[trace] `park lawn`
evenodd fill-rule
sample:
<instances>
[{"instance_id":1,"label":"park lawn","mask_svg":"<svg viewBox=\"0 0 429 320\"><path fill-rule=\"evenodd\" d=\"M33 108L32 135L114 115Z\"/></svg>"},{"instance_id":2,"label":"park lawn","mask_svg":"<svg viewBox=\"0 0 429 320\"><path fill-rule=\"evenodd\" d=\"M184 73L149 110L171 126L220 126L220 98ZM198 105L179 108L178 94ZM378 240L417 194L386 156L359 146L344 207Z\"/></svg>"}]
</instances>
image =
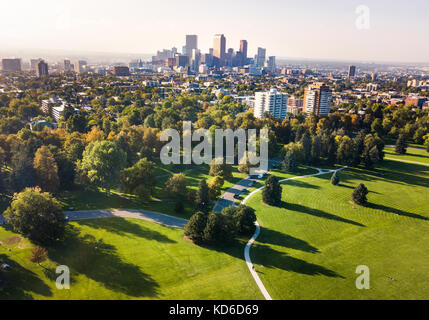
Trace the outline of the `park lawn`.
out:
<instances>
[{"instance_id":1,"label":"park lawn","mask_svg":"<svg viewBox=\"0 0 429 320\"><path fill-rule=\"evenodd\" d=\"M340 172L341 184L335 187L330 184L330 174L284 182L283 187L283 203L279 208L262 204L260 192L255 195L246 204L256 209L258 220L262 227L260 235L251 251L251 257L262 281L273 299L427 299L429 295L429 281L426 273L429 268L429 252L426 247L429 242L429 206L427 202L429 191L429 167L386 160L374 171L368 171L361 169L348 169ZM364 183L370 191L368 197L369 203L365 208L350 204L352 190L360 183ZM357 290L355 284L357 276L355 272L358 265L367 265L370 269L370 290Z\"/></svg>"},{"instance_id":2,"label":"park lawn","mask_svg":"<svg viewBox=\"0 0 429 320\"><path fill-rule=\"evenodd\" d=\"M11 285L0 293L0 299L263 299L243 260L243 249L246 239L237 242L227 248L210 249L197 246L183 239L183 230L165 227L146 221L134 219L108 218L81 221L71 223L64 242L47 248L49 253L49 260L41 264L49 271L28 260L32 245L27 239L16 240L17 234L0 227L0 260L11 265L12 269L3 273ZM55 285L55 268L59 265L67 265L71 272L71 290L58 290Z\"/></svg>"},{"instance_id":3,"label":"park lawn","mask_svg":"<svg viewBox=\"0 0 429 320\"><path fill-rule=\"evenodd\" d=\"M386 147L384 150L386 158L390 158L394 159L410 161L424 163L429 164L429 153L425 150L410 149L410 148L407 149L407 153L404 155L399 155L395 153L395 149L393 148Z\"/></svg>"}]
</instances>

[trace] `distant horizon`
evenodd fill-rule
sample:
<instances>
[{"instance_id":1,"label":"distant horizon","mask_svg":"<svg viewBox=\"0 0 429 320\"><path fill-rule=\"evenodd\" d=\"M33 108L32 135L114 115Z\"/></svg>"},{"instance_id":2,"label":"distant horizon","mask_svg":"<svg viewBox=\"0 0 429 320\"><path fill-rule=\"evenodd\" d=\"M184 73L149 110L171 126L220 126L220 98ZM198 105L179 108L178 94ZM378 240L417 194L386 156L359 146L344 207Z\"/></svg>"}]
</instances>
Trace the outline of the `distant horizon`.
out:
<instances>
[{"instance_id":1,"label":"distant horizon","mask_svg":"<svg viewBox=\"0 0 429 320\"><path fill-rule=\"evenodd\" d=\"M152 2L132 0L123 0L120 4L112 0L99 1L77 0L45 0L41 3L28 0L17 0L4 3L0 15L0 50L15 48L44 48L48 50L57 50L119 54L129 52L133 54L152 54L159 50L175 47L180 51L185 43L185 34L198 34L198 46L204 54L212 46L214 34L225 34L227 47L238 51L240 39L247 39L249 56L253 57L258 47L267 48L267 55L294 59L404 63L429 63L428 21L429 2L425 0L411 0L407 2L394 2L383 0L373 0L364 6L357 0L328 0L324 1L306 0L297 1L287 0L267 0L263 2L248 0L219 0L214 4L208 1L195 0Z\"/></svg>"},{"instance_id":2,"label":"distant horizon","mask_svg":"<svg viewBox=\"0 0 429 320\"><path fill-rule=\"evenodd\" d=\"M81 51L70 49L59 49L25 48L10 48L4 49L0 48L0 59L7 58L19 58L26 59L47 58L42 56L45 54L57 57L57 59L65 58L63 59L71 58L66 55L77 58L85 58L86 55L90 57L92 55L102 55L108 58L119 58L120 56L132 56L132 59L138 59L140 57L149 59L156 54L156 52L150 53L125 52L115 51ZM333 58L302 57L282 56L276 56L276 62L285 60L296 61L343 63L369 64L406 65L429 65L429 61L393 61L371 60L360 60L346 59L345 57L337 59ZM25 58L19 56L20 51ZM4 51L6 51L7 55L3 55ZM117 61L120 62L130 62L128 61Z\"/></svg>"}]
</instances>

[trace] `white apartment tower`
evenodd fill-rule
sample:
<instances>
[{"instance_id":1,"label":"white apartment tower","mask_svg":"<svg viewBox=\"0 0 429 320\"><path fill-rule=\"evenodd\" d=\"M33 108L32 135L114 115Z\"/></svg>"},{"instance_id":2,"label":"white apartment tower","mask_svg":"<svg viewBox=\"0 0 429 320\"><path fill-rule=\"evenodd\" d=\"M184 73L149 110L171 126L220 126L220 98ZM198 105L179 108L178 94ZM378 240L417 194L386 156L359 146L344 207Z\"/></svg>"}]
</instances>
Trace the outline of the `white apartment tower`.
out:
<instances>
[{"instance_id":1,"label":"white apartment tower","mask_svg":"<svg viewBox=\"0 0 429 320\"><path fill-rule=\"evenodd\" d=\"M285 119L287 114L287 107L288 95L284 93L279 93L276 89L272 88L269 92L255 92L255 99L254 114L255 118L263 118L265 112L269 112L271 114L276 118Z\"/></svg>"}]
</instances>

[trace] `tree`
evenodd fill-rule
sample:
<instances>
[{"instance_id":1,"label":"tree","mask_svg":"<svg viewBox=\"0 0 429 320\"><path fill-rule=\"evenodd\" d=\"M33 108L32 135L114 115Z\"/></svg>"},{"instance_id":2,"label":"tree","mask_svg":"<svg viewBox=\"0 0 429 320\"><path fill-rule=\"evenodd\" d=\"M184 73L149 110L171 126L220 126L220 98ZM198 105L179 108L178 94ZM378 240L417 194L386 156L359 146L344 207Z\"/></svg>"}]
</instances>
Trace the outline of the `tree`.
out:
<instances>
[{"instance_id":1,"label":"tree","mask_svg":"<svg viewBox=\"0 0 429 320\"><path fill-rule=\"evenodd\" d=\"M43 262L48 258L48 252L45 248L38 246L34 246L31 251L30 257L29 258L31 262L36 263L40 266L44 268L41 264Z\"/></svg>"},{"instance_id":2,"label":"tree","mask_svg":"<svg viewBox=\"0 0 429 320\"><path fill-rule=\"evenodd\" d=\"M220 176L215 176L217 177L213 178L209 185L209 191L210 199L215 200L221 193L221 189L224 183L224 179Z\"/></svg>"},{"instance_id":3,"label":"tree","mask_svg":"<svg viewBox=\"0 0 429 320\"><path fill-rule=\"evenodd\" d=\"M183 213L185 208L184 207L183 201L181 200L177 200L179 201L176 201L174 209L175 213L180 214L182 214Z\"/></svg>"},{"instance_id":4,"label":"tree","mask_svg":"<svg viewBox=\"0 0 429 320\"><path fill-rule=\"evenodd\" d=\"M233 215L233 220L235 227L237 233L245 235L253 233L255 229L255 225L256 219L255 211L253 208L243 205L241 205L237 208L233 208L235 209L235 213Z\"/></svg>"},{"instance_id":5,"label":"tree","mask_svg":"<svg viewBox=\"0 0 429 320\"><path fill-rule=\"evenodd\" d=\"M318 136L314 136L312 140L311 156L312 160L313 163L317 163L320 159L321 153L321 138Z\"/></svg>"},{"instance_id":6,"label":"tree","mask_svg":"<svg viewBox=\"0 0 429 320\"><path fill-rule=\"evenodd\" d=\"M31 187L35 186L36 182L36 178L35 171L33 165L33 160L30 148L28 145L19 145L17 149L13 153L11 163L12 170L10 178L11 184L13 189L18 192L22 190L27 187Z\"/></svg>"},{"instance_id":7,"label":"tree","mask_svg":"<svg viewBox=\"0 0 429 320\"><path fill-rule=\"evenodd\" d=\"M331 184L335 186L339 184L340 180L339 174L338 171L334 171L334 172L331 178Z\"/></svg>"},{"instance_id":8,"label":"tree","mask_svg":"<svg viewBox=\"0 0 429 320\"><path fill-rule=\"evenodd\" d=\"M398 154L404 154L407 152L407 148L406 137L404 134L400 134L397 140L396 141L395 148L395 152Z\"/></svg>"},{"instance_id":9,"label":"tree","mask_svg":"<svg viewBox=\"0 0 429 320\"><path fill-rule=\"evenodd\" d=\"M86 142L89 143L96 141L100 141L104 140L104 132L97 126L93 126L91 130L91 131L86 134Z\"/></svg>"},{"instance_id":10,"label":"tree","mask_svg":"<svg viewBox=\"0 0 429 320\"><path fill-rule=\"evenodd\" d=\"M363 205L367 203L367 197L366 197L369 191L368 190L364 184L359 184L355 189L352 194L352 198L353 202L359 205Z\"/></svg>"},{"instance_id":11,"label":"tree","mask_svg":"<svg viewBox=\"0 0 429 320\"><path fill-rule=\"evenodd\" d=\"M66 223L61 204L48 193L42 193L39 188L26 188L22 193L15 194L12 202L9 208L5 211L4 216L10 224L15 232L22 234L31 240L43 244L49 244L63 237Z\"/></svg>"},{"instance_id":12,"label":"tree","mask_svg":"<svg viewBox=\"0 0 429 320\"><path fill-rule=\"evenodd\" d=\"M282 165L284 171L289 172L296 172L297 168L296 158L295 153L291 150L286 153L285 158Z\"/></svg>"},{"instance_id":13,"label":"tree","mask_svg":"<svg viewBox=\"0 0 429 320\"><path fill-rule=\"evenodd\" d=\"M429 139L427 143L426 151L429 153Z\"/></svg>"},{"instance_id":14,"label":"tree","mask_svg":"<svg viewBox=\"0 0 429 320\"><path fill-rule=\"evenodd\" d=\"M209 188L207 184L206 180L202 179L199 184L198 192L197 193L195 202L196 204L196 210L204 213L208 213L210 209L210 201Z\"/></svg>"},{"instance_id":15,"label":"tree","mask_svg":"<svg viewBox=\"0 0 429 320\"><path fill-rule=\"evenodd\" d=\"M231 223L231 218L219 213L212 212L208 216L206 225L204 230L203 237L204 242L211 244L218 244L222 242L226 242L232 239L234 235L234 229Z\"/></svg>"},{"instance_id":16,"label":"tree","mask_svg":"<svg viewBox=\"0 0 429 320\"><path fill-rule=\"evenodd\" d=\"M207 214L202 212L198 212L193 215L192 216L189 221L186 225L184 231L185 236L186 236L190 239L196 243L200 243L203 242L204 236L204 232L207 222Z\"/></svg>"},{"instance_id":17,"label":"tree","mask_svg":"<svg viewBox=\"0 0 429 320\"><path fill-rule=\"evenodd\" d=\"M232 172L232 166L222 162L222 164L218 164L216 163L216 159L213 159L211 163L210 168L209 175L214 176L218 176L222 177L225 181L228 181L233 177Z\"/></svg>"},{"instance_id":18,"label":"tree","mask_svg":"<svg viewBox=\"0 0 429 320\"><path fill-rule=\"evenodd\" d=\"M165 186L164 190L167 196L167 197L176 198L183 198L187 196L187 185L186 176L183 174L175 174L169 178L166 183Z\"/></svg>"},{"instance_id":19,"label":"tree","mask_svg":"<svg viewBox=\"0 0 429 320\"><path fill-rule=\"evenodd\" d=\"M282 188L278 181L277 177L273 176L269 176L266 180L265 183L265 187L263 190L262 199L263 197L263 202L269 205L273 206L277 206L281 204Z\"/></svg>"},{"instance_id":20,"label":"tree","mask_svg":"<svg viewBox=\"0 0 429 320\"><path fill-rule=\"evenodd\" d=\"M117 186L121 170L126 165L126 154L115 143L108 141L96 141L91 143L84 149L82 160L78 161L77 166L80 172L82 172L88 179L92 183L102 188L105 188L107 191L112 188Z\"/></svg>"},{"instance_id":21,"label":"tree","mask_svg":"<svg viewBox=\"0 0 429 320\"><path fill-rule=\"evenodd\" d=\"M307 164L311 162L312 158L311 159L312 153L311 154L312 146L312 141L309 133L307 132L305 132L301 140L301 143L303 147L304 151L304 160Z\"/></svg>"},{"instance_id":22,"label":"tree","mask_svg":"<svg viewBox=\"0 0 429 320\"><path fill-rule=\"evenodd\" d=\"M139 160L136 164L129 168L122 170L121 175L121 188L124 192L138 195L140 199L145 200L150 199L155 183L155 164L145 158Z\"/></svg>"},{"instance_id":23,"label":"tree","mask_svg":"<svg viewBox=\"0 0 429 320\"><path fill-rule=\"evenodd\" d=\"M37 184L45 191L51 192L55 192L59 189L60 181L58 175L58 168L57 164L53 155L47 146L42 146L36 151L33 163L33 166L36 174Z\"/></svg>"}]
</instances>

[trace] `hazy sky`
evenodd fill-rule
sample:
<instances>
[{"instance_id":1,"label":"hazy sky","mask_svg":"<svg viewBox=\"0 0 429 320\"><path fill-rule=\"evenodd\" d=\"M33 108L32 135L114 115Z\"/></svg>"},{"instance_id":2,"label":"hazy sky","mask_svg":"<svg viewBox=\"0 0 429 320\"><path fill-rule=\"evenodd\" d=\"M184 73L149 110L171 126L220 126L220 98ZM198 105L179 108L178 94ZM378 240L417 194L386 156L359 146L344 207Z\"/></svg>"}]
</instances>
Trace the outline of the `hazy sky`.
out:
<instances>
[{"instance_id":1,"label":"hazy sky","mask_svg":"<svg viewBox=\"0 0 429 320\"><path fill-rule=\"evenodd\" d=\"M384 0L257 0L84 0L2 0L0 14L0 48L60 49L66 50L131 53L154 53L158 49L176 47L180 49L185 41L185 34L198 34L199 46L205 53L212 44L213 34L224 33L227 39L227 47L238 49L240 39L247 39L249 43L249 53L253 55L258 46L267 47L267 54L285 57L371 61L429 62L429 0L392 1ZM359 30L355 23L358 16L355 11L360 4L370 8L370 30Z\"/></svg>"}]
</instances>

